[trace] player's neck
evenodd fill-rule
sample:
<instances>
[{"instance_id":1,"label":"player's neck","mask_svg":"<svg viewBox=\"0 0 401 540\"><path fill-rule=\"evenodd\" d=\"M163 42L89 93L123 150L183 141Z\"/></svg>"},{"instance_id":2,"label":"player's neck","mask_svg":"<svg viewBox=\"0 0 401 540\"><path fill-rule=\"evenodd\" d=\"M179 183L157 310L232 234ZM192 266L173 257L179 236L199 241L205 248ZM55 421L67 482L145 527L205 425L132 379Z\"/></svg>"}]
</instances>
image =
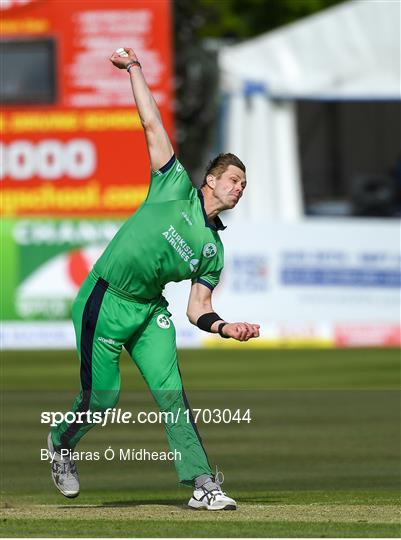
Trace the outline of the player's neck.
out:
<instances>
[{"instance_id":1,"label":"player's neck","mask_svg":"<svg viewBox=\"0 0 401 540\"><path fill-rule=\"evenodd\" d=\"M215 219L222 210L219 201L212 197L208 189L200 188L203 195L204 209L207 216L209 222L213 223Z\"/></svg>"}]
</instances>

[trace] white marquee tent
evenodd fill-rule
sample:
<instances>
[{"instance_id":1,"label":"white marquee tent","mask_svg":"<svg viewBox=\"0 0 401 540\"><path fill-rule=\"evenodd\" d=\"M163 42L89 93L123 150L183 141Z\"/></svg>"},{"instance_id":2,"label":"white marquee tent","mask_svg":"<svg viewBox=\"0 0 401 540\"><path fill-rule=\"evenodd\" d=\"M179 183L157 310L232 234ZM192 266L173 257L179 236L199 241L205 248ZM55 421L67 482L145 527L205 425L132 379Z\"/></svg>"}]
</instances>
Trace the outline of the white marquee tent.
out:
<instances>
[{"instance_id":1,"label":"white marquee tent","mask_svg":"<svg viewBox=\"0 0 401 540\"><path fill-rule=\"evenodd\" d=\"M248 180L247 196L232 217L233 221L246 219L276 219L286 221L296 221L302 217L303 211L296 130L295 99L333 100L389 100L400 99L400 0L353 0L336 6L292 24L237 45L223 47L219 54L219 65L221 76L221 90L228 99L223 122L224 136L224 150L236 153L246 163Z\"/></svg>"}]
</instances>

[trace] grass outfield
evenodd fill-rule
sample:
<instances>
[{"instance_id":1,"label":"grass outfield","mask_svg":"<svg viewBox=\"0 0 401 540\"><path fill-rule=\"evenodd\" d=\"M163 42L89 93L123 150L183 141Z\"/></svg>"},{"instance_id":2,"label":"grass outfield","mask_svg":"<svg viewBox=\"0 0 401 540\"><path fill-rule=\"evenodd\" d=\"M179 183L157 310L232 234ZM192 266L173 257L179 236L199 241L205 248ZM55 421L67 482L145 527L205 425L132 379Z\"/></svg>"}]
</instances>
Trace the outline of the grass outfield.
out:
<instances>
[{"instance_id":1,"label":"grass outfield","mask_svg":"<svg viewBox=\"0 0 401 540\"><path fill-rule=\"evenodd\" d=\"M189 400L193 408L251 409L252 422L222 424L202 423L198 424L212 464L217 463L226 475L225 489L240 503L237 512L195 512L184 507L191 490L177 486L173 464L164 462L110 461L83 461L78 463L82 490L78 499L67 500L57 493L49 477L49 465L39 457L49 427L40 423L40 411L67 411L78 385L79 365L72 352L15 352L2 354L3 407L2 424L2 537L117 537L400 537L400 350L231 350L181 351L180 366ZM79 450L103 452L110 444L117 454L119 448L166 450L164 430L159 424L127 425L116 424L92 430L79 445ZM122 393L119 405L124 411L155 410L152 399L132 362L124 354L121 361Z\"/></svg>"},{"instance_id":2,"label":"grass outfield","mask_svg":"<svg viewBox=\"0 0 401 540\"><path fill-rule=\"evenodd\" d=\"M7 536L25 536L138 537L148 536L155 537L266 537L270 536L299 537L311 536L324 537L398 537L400 533L399 508L396 504L386 504L393 498L387 493L384 504L379 494L375 494L376 504L355 504L353 495L349 493L336 494L332 502L322 504L321 499L327 496L323 493L315 493L315 503L294 503L296 499L304 501L304 493L290 494L276 493L258 497L265 501L255 504L243 502L236 512L198 512L185 509L172 494L164 494L163 500L149 500L145 505L143 500L138 503L134 501L112 505L102 503L105 495L99 496L99 503L94 505L85 504L53 505L47 504L16 507L4 510L3 525L3 534ZM269 501L281 498L281 504ZM363 495L357 499L363 501Z\"/></svg>"}]
</instances>

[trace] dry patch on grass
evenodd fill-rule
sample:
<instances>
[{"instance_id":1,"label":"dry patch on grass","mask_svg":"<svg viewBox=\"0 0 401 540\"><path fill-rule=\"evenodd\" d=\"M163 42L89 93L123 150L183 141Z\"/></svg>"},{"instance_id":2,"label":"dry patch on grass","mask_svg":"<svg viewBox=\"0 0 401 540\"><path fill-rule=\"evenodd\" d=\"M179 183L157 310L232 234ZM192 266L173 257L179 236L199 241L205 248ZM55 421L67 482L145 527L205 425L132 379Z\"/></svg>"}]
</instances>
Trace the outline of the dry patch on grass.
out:
<instances>
[{"instance_id":1,"label":"dry patch on grass","mask_svg":"<svg viewBox=\"0 0 401 540\"><path fill-rule=\"evenodd\" d=\"M324 505L320 504L298 505L273 505L241 504L237 511L217 512L196 511L183 507L171 505L155 505L151 504L107 506L99 505L40 505L5 507L1 509L2 519L34 519L111 520L131 519L135 520L188 521L262 521L271 522L276 521L299 522L349 522L372 523L401 523L401 507L396 505Z\"/></svg>"}]
</instances>

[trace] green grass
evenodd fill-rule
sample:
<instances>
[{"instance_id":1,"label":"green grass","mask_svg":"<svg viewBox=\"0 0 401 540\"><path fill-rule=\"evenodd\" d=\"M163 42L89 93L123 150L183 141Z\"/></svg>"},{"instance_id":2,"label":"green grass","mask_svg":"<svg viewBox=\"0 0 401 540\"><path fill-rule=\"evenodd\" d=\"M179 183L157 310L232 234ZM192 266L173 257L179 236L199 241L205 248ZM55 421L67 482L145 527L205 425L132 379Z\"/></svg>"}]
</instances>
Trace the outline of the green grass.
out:
<instances>
[{"instance_id":1,"label":"green grass","mask_svg":"<svg viewBox=\"0 0 401 540\"><path fill-rule=\"evenodd\" d=\"M263 521L258 521L238 523L203 523L199 526L191 521L180 522L179 527L173 523L164 523L160 521L110 520L101 519L77 523L71 520L64 520L60 519L53 523L49 532L49 520L11 520L3 523L1 537L76 537L162 537L190 537L210 538L219 537L227 538L244 537L259 538L266 537L357 537L387 538L400 536L400 526L393 524L335 523L297 523L279 522L267 523Z\"/></svg>"},{"instance_id":2,"label":"green grass","mask_svg":"<svg viewBox=\"0 0 401 540\"><path fill-rule=\"evenodd\" d=\"M10 499L3 511L1 536L65 536L128 537L136 536L167 537L317 537L398 537L401 532L399 521L399 505L399 492L394 491L316 492L232 492L241 503L238 512L211 513L207 512L194 512L183 508L183 490L122 493L106 491L84 493L77 499L69 501L53 494L27 495Z\"/></svg>"},{"instance_id":3,"label":"green grass","mask_svg":"<svg viewBox=\"0 0 401 540\"><path fill-rule=\"evenodd\" d=\"M180 368L183 375L185 386L194 390L226 390L311 389L400 389L400 349L290 350L263 350L247 349L245 345L243 350L184 350L179 353ZM2 354L4 372L3 389L30 390L73 390L79 385L79 374L78 361L74 352L68 351L12 351ZM123 353L121 360L122 391L130 391L146 388L136 368L127 354Z\"/></svg>"},{"instance_id":4,"label":"green grass","mask_svg":"<svg viewBox=\"0 0 401 540\"><path fill-rule=\"evenodd\" d=\"M68 410L79 384L78 362L73 352L15 352L2 354L2 468L3 536L98 536L231 537L239 536L396 537L401 533L394 508L400 503L400 350L250 350L180 351L180 366L189 400L193 408L250 408L253 420L248 424L199 424L199 428L212 463L217 463L226 475L225 489L239 501L240 511L214 514L189 512L181 507L191 492L186 488L178 488L172 463L103 461L78 463L82 489L80 498L70 501L58 495L50 481L48 463L40 461L40 453L49 427L40 423L40 411ZM80 450L102 451L110 445L114 448L166 449L164 429L158 424L110 425L92 430L79 445ZM122 391L119 407L125 410L155 410L155 405L137 370L126 354L121 359ZM287 513L294 516L290 521L281 517ZM387 509L382 521L380 509ZM96 505L94 518L90 505Z\"/></svg>"}]
</instances>

